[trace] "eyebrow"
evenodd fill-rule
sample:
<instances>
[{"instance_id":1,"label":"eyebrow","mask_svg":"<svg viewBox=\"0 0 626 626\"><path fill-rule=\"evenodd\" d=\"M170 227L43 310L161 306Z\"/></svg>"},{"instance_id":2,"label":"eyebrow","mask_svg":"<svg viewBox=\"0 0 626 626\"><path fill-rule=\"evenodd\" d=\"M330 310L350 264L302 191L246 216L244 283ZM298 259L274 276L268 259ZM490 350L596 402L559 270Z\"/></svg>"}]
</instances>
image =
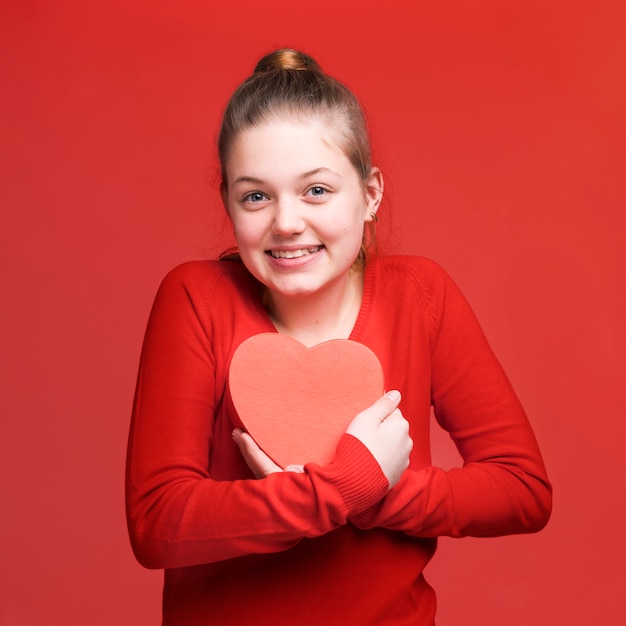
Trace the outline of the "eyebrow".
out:
<instances>
[{"instance_id":1,"label":"eyebrow","mask_svg":"<svg viewBox=\"0 0 626 626\"><path fill-rule=\"evenodd\" d=\"M329 168L325 167L319 167L305 172L299 175L298 179L302 180L310 177L320 173L326 173L334 175L341 178L341 174ZM243 183L242 182L246 183L263 184L265 181L256 177L250 176L238 176L233 182L233 184Z\"/></svg>"},{"instance_id":2,"label":"eyebrow","mask_svg":"<svg viewBox=\"0 0 626 626\"><path fill-rule=\"evenodd\" d=\"M305 179L315 175L319 173L328 173L340 177L342 176L339 173L329 168L325 167L319 167L305 172L299 176L299 179Z\"/></svg>"},{"instance_id":3,"label":"eyebrow","mask_svg":"<svg viewBox=\"0 0 626 626\"><path fill-rule=\"evenodd\" d=\"M243 182L247 182L260 184L264 182L263 180L255 177L249 176L240 176L233 181L233 184L235 184Z\"/></svg>"}]
</instances>

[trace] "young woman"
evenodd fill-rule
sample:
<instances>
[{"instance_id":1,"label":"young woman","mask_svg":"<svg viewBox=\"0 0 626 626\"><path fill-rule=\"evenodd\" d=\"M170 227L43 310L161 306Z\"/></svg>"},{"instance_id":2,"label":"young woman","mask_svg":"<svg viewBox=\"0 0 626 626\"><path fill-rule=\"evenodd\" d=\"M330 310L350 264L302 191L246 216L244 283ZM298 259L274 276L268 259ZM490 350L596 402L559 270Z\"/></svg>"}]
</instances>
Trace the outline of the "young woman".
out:
<instances>
[{"instance_id":1,"label":"young woman","mask_svg":"<svg viewBox=\"0 0 626 626\"><path fill-rule=\"evenodd\" d=\"M435 551L437 536L487 536L538 531L548 521L552 495L542 460L526 416L465 299L445 272L430 260L414 257L388 257L367 253L383 190L382 173L372 165L365 119L353 94L302 53L282 49L262 58L254 72L233 94L225 113L219 139L223 201L235 231L238 260L189 262L173 270L163 281L151 313L142 354L129 443L127 471L127 509L131 541L138 560L148 568L164 568L163 624L338 624L433 625L436 597L421 573ZM382 363L387 393L354 419L338 443L334 460L327 465L280 468L234 422L225 395L228 367L235 349L248 337L265 332L285 333L308 346L346 337L370 347ZM446 471L431 465L429 442L430 405L465 459L463 468Z\"/></svg>"}]
</instances>

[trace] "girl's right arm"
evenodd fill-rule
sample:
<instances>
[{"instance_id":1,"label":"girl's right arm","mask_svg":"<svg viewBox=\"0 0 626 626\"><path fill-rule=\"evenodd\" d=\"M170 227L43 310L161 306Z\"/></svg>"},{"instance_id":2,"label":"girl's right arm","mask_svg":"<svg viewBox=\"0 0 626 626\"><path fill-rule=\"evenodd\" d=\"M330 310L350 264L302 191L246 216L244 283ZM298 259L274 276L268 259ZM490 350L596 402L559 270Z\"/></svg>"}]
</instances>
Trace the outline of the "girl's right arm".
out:
<instances>
[{"instance_id":1,"label":"girl's right arm","mask_svg":"<svg viewBox=\"0 0 626 626\"><path fill-rule=\"evenodd\" d=\"M137 559L148 568L181 567L216 561L253 553L267 553L287 549L304 537L319 536L346 523L348 517L366 509L381 499L388 491L389 482L378 462L363 442L351 434L344 435L338 445L335 461L324 467L309 465L304 473L275 473L263 479L217 480L209 473L210 457L215 442L214 419L217 403L215 389L217 369L211 326L209 294L214 293L205 264L188 264L170 273L161 286L150 317L142 352L128 447L126 486L127 519L131 541ZM239 452L229 435L228 442Z\"/></svg>"}]
</instances>

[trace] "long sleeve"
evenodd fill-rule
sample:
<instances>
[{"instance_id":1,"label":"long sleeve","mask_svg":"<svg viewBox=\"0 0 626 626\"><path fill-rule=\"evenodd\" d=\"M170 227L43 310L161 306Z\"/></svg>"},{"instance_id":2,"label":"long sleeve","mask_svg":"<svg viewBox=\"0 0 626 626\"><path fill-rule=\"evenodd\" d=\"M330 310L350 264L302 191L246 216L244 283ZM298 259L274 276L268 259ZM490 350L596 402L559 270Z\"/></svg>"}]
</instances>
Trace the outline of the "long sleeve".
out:
<instances>
[{"instance_id":1,"label":"long sleeve","mask_svg":"<svg viewBox=\"0 0 626 626\"><path fill-rule=\"evenodd\" d=\"M255 325L240 310L247 311L245 299L238 299L238 290L221 274L215 272L209 264L188 264L172 272L163 282L155 300L143 346L128 447L126 500L129 531L135 555L144 566L172 568L207 563L253 553L268 553L287 549L304 537L317 537L346 523L347 517L371 506L387 492L387 482L374 458L358 440L346 434L339 443L335 461L326 467L308 466L304 474L276 473L260 481L245 477L239 452L230 437L229 424L219 426L226 363L237 332L253 334ZM219 452L221 461L214 461Z\"/></svg>"},{"instance_id":2,"label":"long sleeve","mask_svg":"<svg viewBox=\"0 0 626 626\"><path fill-rule=\"evenodd\" d=\"M429 281L420 280L420 288L430 319L429 337L431 398L437 420L449 432L463 459L463 467L446 471L433 466L415 462L385 498L367 511L350 519L359 528L383 527L422 537L451 536L489 536L537 531L547 523L551 508L551 489L536 441L526 416L506 376L494 355L471 309L457 287L444 272L427 264ZM401 406L409 420L414 406Z\"/></svg>"}]
</instances>

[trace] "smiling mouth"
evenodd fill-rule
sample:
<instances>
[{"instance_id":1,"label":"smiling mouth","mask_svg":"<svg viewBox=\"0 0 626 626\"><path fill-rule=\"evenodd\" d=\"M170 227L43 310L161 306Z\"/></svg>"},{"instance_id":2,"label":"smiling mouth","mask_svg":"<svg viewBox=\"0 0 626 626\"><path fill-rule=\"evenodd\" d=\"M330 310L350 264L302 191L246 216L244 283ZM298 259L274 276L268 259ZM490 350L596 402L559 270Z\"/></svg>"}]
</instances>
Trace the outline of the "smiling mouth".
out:
<instances>
[{"instance_id":1,"label":"smiling mouth","mask_svg":"<svg viewBox=\"0 0 626 626\"><path fill-rule=\"evenodd\" d=\"M297 258L310 255L315 253L319 251L323 246L319 245L310 248L306 248L293 250L269 250L268 253L274 258L281 258L290 259Z\"/></svg>"}]
</instances>

